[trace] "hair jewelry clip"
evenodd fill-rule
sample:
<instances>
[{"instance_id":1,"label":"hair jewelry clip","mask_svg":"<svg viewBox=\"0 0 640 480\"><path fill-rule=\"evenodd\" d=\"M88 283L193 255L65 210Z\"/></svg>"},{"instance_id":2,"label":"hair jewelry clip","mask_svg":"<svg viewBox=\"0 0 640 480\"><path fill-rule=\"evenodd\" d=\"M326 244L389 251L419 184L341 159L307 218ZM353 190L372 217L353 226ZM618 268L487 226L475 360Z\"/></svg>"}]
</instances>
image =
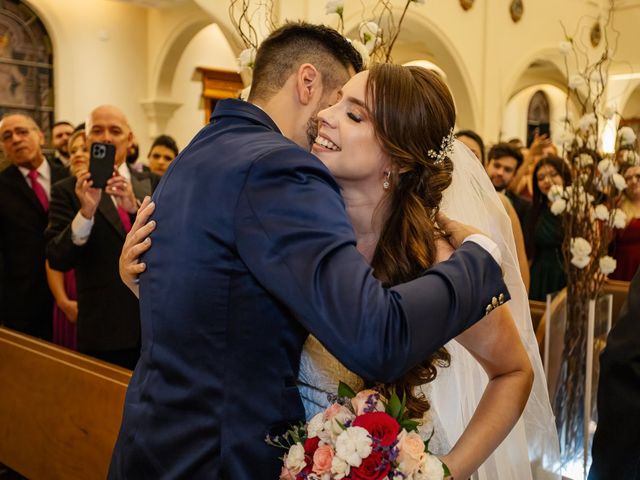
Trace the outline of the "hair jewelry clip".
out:
<instances>
[{"instance_id":1,"label":"hair jewelry clip","mask_svg":"<svg viewBox=\"0 0 640 480\"><path fill-rule=\"evenodd\" d=\"M427 153L428 157L434 160L434 164L441 164L447 156L448 156L452 153L455 140L454 129L452 128L449 133L449 134L444 137L443 138L439 151L437 152L431 149Z\"/></svg>"}]
</instances>

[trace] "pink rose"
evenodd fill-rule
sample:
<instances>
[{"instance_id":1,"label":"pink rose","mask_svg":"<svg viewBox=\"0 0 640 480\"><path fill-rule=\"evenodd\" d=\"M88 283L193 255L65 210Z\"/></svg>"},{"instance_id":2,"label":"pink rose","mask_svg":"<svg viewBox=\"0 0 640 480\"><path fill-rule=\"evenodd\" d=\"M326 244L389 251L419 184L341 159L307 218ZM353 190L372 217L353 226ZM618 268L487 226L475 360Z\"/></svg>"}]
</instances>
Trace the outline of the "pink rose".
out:
<instances>
[{"instance_id":1,"label":"pink rose","mask_svg":"<svg viewBox=\"0 0 640 480\"><path fill-rule=\"evenodd\" d=\"M325 421L331 420L335 417L339 415L344 416L344 415L351 416L351 412L342 405L337 403L333 403L325 410L324 415Z\"/></svg>"},{"instance_id":2,"label":"pink rose","mask_svg":"<svg viewBox=\"0 0 640 480\"><path fill-rule=\"evenodd\" d=\"M397 459L399 464L399 468L404 474L409 475L413 474L419 467L425 456L425 448L424 443L420 436L414 432L407 432L403 429L398 438L398 445L399 453Z\"/></svg>"},{"instance_id":3,"label":"pink rose","mask_svg":"<svg viewBox=\"0 0 640 480\"><path fill-rule=\"evenodd\" d=\"M382 400L383 397L375 390L367 389L359 392L355 397L350 400L357 416L367 412L384 412L385 410Z\"/></svg>"},{"instance_id":4,"label":"pink rose","mask_svg":"<svg viewBox=\"0 0 640 480\"><path fill-rule=\"evenodd\" d=\"M284 466L283 466L280 473L279 480L295 480L295 475L288 469Z\"/></svg>"},{"instance_id":5,"label":"pink rose","mask_svg":"<svg viewBox=\"0 0 640 480\"><path fill-rule=\"evenodd\" d=\"M330 472L334 455L333 449L328 445L323 445L318 447L313 455L313 467L312 471L319 475Z\"/></svg>"}]
</instances>

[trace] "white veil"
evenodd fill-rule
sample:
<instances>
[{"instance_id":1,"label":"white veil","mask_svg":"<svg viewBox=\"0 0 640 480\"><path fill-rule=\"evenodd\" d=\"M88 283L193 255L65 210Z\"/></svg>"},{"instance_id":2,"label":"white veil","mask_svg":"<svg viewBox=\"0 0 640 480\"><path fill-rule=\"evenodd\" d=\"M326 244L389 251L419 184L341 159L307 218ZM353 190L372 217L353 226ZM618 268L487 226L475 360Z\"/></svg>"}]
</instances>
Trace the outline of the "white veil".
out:
<instances>
[{"instance_id":1,"label":"white veil","mask_svg":"<svg viewBox=\"0 0 640 480\"><path fill-rule=\"evenodd\" d=\"M515 321L534 370L535 378L531 394L522 416L510 434L480 468L473 478L479 480L515 480L560 478L556 472L559 458L559 444L553 415L550 405L543 368L533 330L527 295L520 273L510 219L482 165L472 152L462 142L456 141L451 157L454 167L452 184L444 193L441 210L451 218L476 227L489 234L502 251L504 278L512 298L507 304ZM430 394L433 411L437 416L451 445L455 444L476 409L489 379L472 356L454 340L445 345L451 355L451 366L440 370L436 379L430 385Z\"/></svg>"}]
</instances>

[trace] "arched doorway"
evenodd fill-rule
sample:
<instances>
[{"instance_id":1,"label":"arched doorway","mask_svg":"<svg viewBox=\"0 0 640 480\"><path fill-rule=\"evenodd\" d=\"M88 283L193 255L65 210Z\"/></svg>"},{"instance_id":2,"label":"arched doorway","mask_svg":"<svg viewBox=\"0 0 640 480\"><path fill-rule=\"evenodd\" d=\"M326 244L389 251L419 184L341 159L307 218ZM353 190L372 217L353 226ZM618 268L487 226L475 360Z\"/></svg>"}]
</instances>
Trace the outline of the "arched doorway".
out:
<instances>
[{"instance_id":1,"label":"arched doorway","mask_svg":"<svg viewBox=\"0 0 640 480\"><path fill-rule=\"evenodd\" d=\"M544 91L538 90L533 95L529 103L527 115L527 137L526 144L528 148L533 141L536 134L541 135L546 135L549 139L551 134L550 129L550 103L548 98Z\"/></svg>"}]
</instances>

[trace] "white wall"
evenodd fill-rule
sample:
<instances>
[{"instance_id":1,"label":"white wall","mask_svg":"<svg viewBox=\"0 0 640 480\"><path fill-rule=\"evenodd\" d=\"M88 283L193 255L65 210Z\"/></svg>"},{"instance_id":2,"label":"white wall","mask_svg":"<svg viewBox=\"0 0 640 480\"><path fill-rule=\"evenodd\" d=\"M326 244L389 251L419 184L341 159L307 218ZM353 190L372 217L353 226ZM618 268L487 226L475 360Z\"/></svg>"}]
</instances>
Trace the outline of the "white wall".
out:
<instances>
[{"instance_id":1,"label":"white wall","mask_svg":"<svg viewBox=\"0 0 640 480\"><path fill-rule=\"evenodd\" d=\"M167 125L165 133L174 136L180 148L184 148L195 134L200 130L205 123L205 116L201 101L202 85L201 81L192 79L196 67L203 66L226 69L237 69L236 57L218 26L214 24L203 29L193 38L184 51L178 63L173 81L172 99L182 104L175 112Z\"/></svg>"}]
</instances>

